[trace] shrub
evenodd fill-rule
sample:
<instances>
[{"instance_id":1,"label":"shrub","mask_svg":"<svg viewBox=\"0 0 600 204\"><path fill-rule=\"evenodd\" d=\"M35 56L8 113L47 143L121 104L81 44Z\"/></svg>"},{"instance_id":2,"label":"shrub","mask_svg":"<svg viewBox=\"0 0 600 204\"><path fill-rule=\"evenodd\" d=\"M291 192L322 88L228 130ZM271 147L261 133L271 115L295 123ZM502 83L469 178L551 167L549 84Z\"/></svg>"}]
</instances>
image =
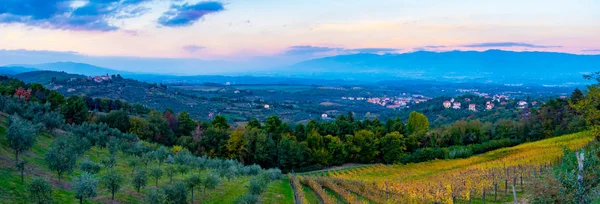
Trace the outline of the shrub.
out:
<instances>
[{"instance_id":1,"label":"shrub","mask_svg":"<svg viewBox=\"0 0 600 204\"><path fill-rule=\"evenodd\" d=\"M236 204L254 204L259 203L259 199L257 195L250 194L246 194L237 199L235 201Z\"/></svg>"}]
</instances>

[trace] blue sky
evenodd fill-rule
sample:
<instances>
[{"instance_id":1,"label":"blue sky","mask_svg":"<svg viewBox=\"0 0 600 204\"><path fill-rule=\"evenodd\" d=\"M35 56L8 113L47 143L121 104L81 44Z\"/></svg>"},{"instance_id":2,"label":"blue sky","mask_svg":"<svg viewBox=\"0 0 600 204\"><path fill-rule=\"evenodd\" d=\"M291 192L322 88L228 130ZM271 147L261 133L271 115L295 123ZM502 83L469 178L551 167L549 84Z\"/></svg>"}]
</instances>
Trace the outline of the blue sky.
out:
<instances>
[{"instance_id":1,"label":"blue sky","mask_svg":"<svg viewBox=\"0 0 600 204\"><path fill-rule=\"evenodd\" d=\"M459 0L455 1L411 0L373 0L369 1L347 0L239 0L217 1L176 0L0 0L0 48L5 53L23 52L60 54L66 52L84 59L95 59L101 64L108 64L119 69L127 69L132 64L111 64L101 59L127 58L138 59L150 58L214 63L223 61L246 65L248 69L276 66L313 58L340 54L361 53L400 53L421 50L437 51L502 49L520 51L530 50L564 52L580 54L600 54L600 1L594 0L526 0ZM178 73L196 73L201 67L196 68L191 65L174 69ZM160 71L161 67L150 67Z\"/></svg>"}]
</instances>

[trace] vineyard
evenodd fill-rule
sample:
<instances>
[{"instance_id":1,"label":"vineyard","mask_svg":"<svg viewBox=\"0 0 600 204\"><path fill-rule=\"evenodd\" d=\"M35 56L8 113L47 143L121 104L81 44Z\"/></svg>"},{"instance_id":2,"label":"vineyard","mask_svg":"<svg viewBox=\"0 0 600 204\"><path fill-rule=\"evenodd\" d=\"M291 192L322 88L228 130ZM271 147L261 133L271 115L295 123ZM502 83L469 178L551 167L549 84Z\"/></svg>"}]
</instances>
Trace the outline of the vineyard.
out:
<instances>
[{"instance_id":1,"label":"vineyard","mask_svg":"<svg viewBox=\"0 0 600 204\"><path fill-rule=\"evenodd\" d=\"M497 150L465 159L441 160L412 164L385 165L381 164L291 176L297 197L304 194L298 193L300 184L310 187L318 196L323 203L336 203L333 197L325 191L333 192L339 197L343 203L469 203L473 202L480 203L484 202L493 203L512 202L516 197L520 202L524 199L527 189L529 189L550 172L552 166L559 162L564 148L578 149L583 147L594 139L588 132L582 132Z\"/></svg>"}]
</instances>

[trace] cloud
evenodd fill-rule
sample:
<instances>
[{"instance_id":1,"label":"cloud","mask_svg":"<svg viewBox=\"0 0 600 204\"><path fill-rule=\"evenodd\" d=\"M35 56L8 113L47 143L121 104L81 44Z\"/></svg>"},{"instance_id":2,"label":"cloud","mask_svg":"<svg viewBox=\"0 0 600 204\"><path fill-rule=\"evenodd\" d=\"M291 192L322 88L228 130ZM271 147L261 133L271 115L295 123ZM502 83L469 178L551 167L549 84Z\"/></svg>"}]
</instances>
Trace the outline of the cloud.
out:
<instances>
[{"instance_id":1,"label":"cloud","mask_svg":"<svg viewBox=\"0 0 600 204\"><path fill-rule=\"evenodd\" d=\"M82 1L70 0L24 0L20 1L14 0L3 1L0 7L0 23L10 24L15 23L38 27L51 29L70 30L103 31L110 31L117 30L120 28L108 22L112 19L119 19L137 17L148 11L141 4L150 0L90 0L81 5L75 6Z\"/></svg>"},{"instance_id":2,"label":"cloud","mask_svg":"<svg viewBox=\"0 0 600 204\"><path fill-rule=\"evenodd\" d=\"M398 51L402 49L390 48L360 48L358 49L350 49L347 51L362 53L393 53Z\"/></svg>"},{"instance_id":3,"label":"cloud","mask_svg":"<svg viewBox=\"0 0 600 204\"><path fill-rule=\"evenodd\" d=\"M600 52L600 49L583 49L585 50L580 50L583 52Z\"/></svg>"},{"instance_id":4,"label":"cloud","mask_svg":"<svg viewBox=\"0 0 600 204\"><path fill-rule=\"evenodd\" d=\"M487 42L485 43L480 43L461 45L464 47L476 48L495 47L517 47L536 48L558 48L563 46L548 46L531 44L527 43L517 42Z\"/></svg>"},{"instance_id":5,"label":"cloud","mask_svg":"<svg viewBox=\"0 0 600 204\"><path fill-rule=\"evenodd\" d=\"M446 48L449 46L441 45L428 45L430 46L425 46L413 48L414 51L424 51L433 49Z\"/></svg>"},{"instance_id":6,"label":"cloud","mask_svg":"<svg viewBox=\"0 0 600 204\"><path fill-rule=\"evenodd\" d=\"M207 48L203 46L191 45L187 45L182 47L183 50L190 53L194 53L198 51Z\"/></svg>"},{"instance_id":7,"label":"cloud","mask_svg":"<svg viewBox=\"0 0 600 204\"><path fill-rule=\"evenodd\" d=\"M213 13L219 12L224 10L224 7L222 3L213 1L208 1L206 2L201 2L194 4L172 5L170 10L166 12L158 19L158 23L164 26L171 27L179 27L192 25L192 24L201 19L206 15Z\"/></svg>"},{"instance_id":8,"label":"cloud","mask_svg":"<svg viewBox=\"0 0 600 204\"><path fill-rule=\"evenodd\" d=\"M306 45L302 46L292 46L287 48L283 54L286 55L303 55L314 54L331 53L340 54L361 53L393 53L402 49L394 48L360 48L352 49L333 47L327 47L315 46Z\"/></svg>"},{"instance_id":9,"label":"cloud","mask_svg":"<svg viewBox=\"0 0 600 204\"><path fill-rule=\"evenodd\" d=\"M292 47L288 47L284 53L286 55L300 55L311 54L327 52L335 51L339 51L342 49L340 48L323 47L315 46L290 46Z\"/></svg>"}]
</instances>

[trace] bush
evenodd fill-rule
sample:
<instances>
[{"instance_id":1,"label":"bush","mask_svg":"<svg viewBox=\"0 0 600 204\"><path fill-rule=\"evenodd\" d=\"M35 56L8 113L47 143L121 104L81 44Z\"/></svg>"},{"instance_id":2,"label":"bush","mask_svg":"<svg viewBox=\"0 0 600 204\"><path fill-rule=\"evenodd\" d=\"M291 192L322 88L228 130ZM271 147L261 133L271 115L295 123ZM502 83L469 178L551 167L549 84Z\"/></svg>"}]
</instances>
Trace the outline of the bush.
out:
<instances>
[{"instance_id":1,"label":"bush","mask_svg":"<svg viewBox=\"0 0 600 204\"><path fill-rule=\"evenodd\" d=\"M282 175L282 173L280 169L274 168L270 168L272 169L268 169L267 172L269 174L270 180L275 180L279 179Z\"/></svg>"},{"instance_id":2,"label":"bush","mask_svg":"<svg viewBox=\"0 0 600 204\"><path fill-rule=\"evenodd\" d=\"M267 184L269 183L265 179L260 176L254 176L250 181L250 185L248 190L249 192L249 194L255 195L259 195L266 190Z\"/></svg>"},{"instance_id":3,"label":"bush","mask_svg":"<svg viewBox=\"0 0 600 204\"><path fill-rule=\"evenodd\" d=\"M250 194L246 194L237 199L235 201L236 204L254 204L259 203L259 199L257 195Z\"/></svg>"}]
</instances>

